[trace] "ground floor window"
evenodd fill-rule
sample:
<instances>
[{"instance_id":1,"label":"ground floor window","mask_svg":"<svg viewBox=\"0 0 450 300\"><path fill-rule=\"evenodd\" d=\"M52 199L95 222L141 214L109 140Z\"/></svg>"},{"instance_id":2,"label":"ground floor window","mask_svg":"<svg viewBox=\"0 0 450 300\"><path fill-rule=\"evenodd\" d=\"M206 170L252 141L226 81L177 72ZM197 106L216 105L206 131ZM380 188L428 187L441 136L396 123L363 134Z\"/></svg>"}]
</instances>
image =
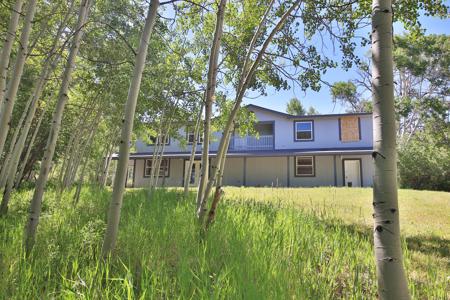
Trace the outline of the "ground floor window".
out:
<instances>
[{"instance_id":1,"label":"ground floor window","mask_svg":"<svg viewBox=\"0 0 450 300\"><path fill-rule=\"evenodd\" d=\"M295 159L295 176L301 177L302 176L315 176L314 157L312 156L296 156Z\"/></svg>"},{"instance_id":2,"label":"ground floor window","mask_svg":"<svg viewBox=\"0 0 450 300\"><path fill-rule=\"evenodd\" d=\"M160 165L158 177L169 177L169 159L165 158L163 158ZM145 160L144 169L144 177L150 177L151 175L153 164L153 163L152 159L147 159Z\"/></svg>"}]
</instances>

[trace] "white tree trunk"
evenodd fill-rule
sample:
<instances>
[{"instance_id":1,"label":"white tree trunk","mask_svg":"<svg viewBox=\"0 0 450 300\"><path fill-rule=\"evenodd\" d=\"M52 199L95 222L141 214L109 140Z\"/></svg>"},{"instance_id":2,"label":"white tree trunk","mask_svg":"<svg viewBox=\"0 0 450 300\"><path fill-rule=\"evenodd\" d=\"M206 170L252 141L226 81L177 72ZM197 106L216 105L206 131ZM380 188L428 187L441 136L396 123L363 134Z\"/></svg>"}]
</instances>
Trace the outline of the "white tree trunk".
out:
<instances>
[{"instance_id":1,"label":"white tree trunk","mask_svg":"<svg viewBox=\"0 0 450 300\"><path fill-rule=\"evenodd\" d=\"M23 174L31 152L33 145L38 133L43 119L46 113L46 111L48 107L48 105L47 105L42 112L34 129L33 134L28 144L28 147L26 152L22 160L22 162L20 166L19 171L16 177L15 182L15 188L18 188L23 177Z\"/></svg>"},{"instance_id":2,"label":"white tree trunk","mask_svg":"<svg viewBox=\"0 0 450 300\"><path fill-rule=\"evenodd\" d=\"M160 122L158 130L157 135L155 138L155 143L153 148L153 152L151 162L152 166L150 174L149 183L149 198L150 198L153 188L154 188L155 164L157 157L158 157L161 145L162 132L163 124L166 112L166 103L163 107L162 112L160 118Z\"/></svg>"},{"instance_id":3,"label":"white tree trunk","mask_svg":"<svg viewBox=\"0 0 450 300\"><path fill-rule=\"evenodd\" d=\"M226 0L221 0L218 7L217 13L215 30L209 62L208 79L205 100L205 116L203 132L203 143L200 179L197 195L197 216L201 224L204 216L206 200L203 200L204 193L209 176L208 172L209 170L209 141L212 112L212 106L214 102L218 68L218 62L220 50L220 46L223 32L223 26L226 2Z\"/></svg>"},{"instance_id":4,"label":"white tree trunk","mask_svg":"<svg viewBox=\"0 0 450 300\"><path fill-rule=\"evenodd\" d=\"M290 15L299 4L301 1L297 0L282 16L278 22L264 42L256 57L250 68L248 65L250 61L250 57L257 39L258 39L263 27L265 26L265 22L273 1L271 3L267 10L252 39L243 67L243 71L240 78L234 105L226 124L218 149L217 154L216 168L214 168L214 173L210 178L204 193L202 202L205 204L220 171L221 161L223 157L225 157L227 150L227 144L230 137L234 121L240 108L245 92L257 69L259 64L276 33L280 30Z\"/></svg>"},{"instance_id":5,"label":"white tree trunk","mask_svg":"<svg viewBox=\"0 0 450 300\"><path fill-rule=\"evenodd\" d=\"M215 214L217 206L222 196L223 192L222 187L223 175L225 166L226 158L226 153L224 153L223 157L220 158L220 161L219 172L217 176L217 181L216 188L209 212L208 211L208 216L207 220L205 224L205 230L209 229L208 228L214 220L216 214ZM230 142L230 138L226 140L226 145L224 146L228 149L229 144ZM232 128L231 131L233 130Z\"/></svg>"},{"instance_id":6,"label":"white tree trunk","mask_svg":"<svg viewBox=\"0 0 450 300\"><path fill-rule=\"evenodd\" d=\"M130 143L136 105L141 82L142 75L145 65L149 42L153 27L155 23L159 4L159 0L152 0L148 12L143 32L141 38L135 64L127 100L125 107L125 115L123 121L118 164L114 184L112 197L108 213L108 219L106 231L102 248L102 253L103 257L108 256L115 247L117 239L121 208L122 204L128 163L129 159Z\"/></svg>"},{"instance_id":7,"label":"white tree trunk","mask_svg":"<svg viewBox=\"0 0 450 300\"><path fill-rule=\"evenodd\" d=\"M194 137L192 145L191 153L189 161L187 170L185 170L184 179L184 198L187 198L189 191L189 181L192 170L193 165L195 158L195 154L198 140L198 136L200 132L200 127L203 109L204 106L202 101L196 123L194 131Z\"/></svg>"},{"instance_id":8,"label":"white tree trunk","mask_svg":"<svg viewBox=\"0 0 450 300\"><path fill-rule=\"evenodd\" d=\"M52 51L44 62L44 65L40 75L38 81L34 87L28 102L18 123L11 141L11 145L12 147L5 159L5 165L0 176L0 191L5 185L7 180L12 177L13 183L16 175L21 154L22 154L31 125L35 115L36 110L38 106L38 101L41 95L48 76L55 68L59 59L55 59L51 64L50 61L52 54ZM55 39L55 46L60 37L60 33ZM17 138L20 128L20 135L18 141ZM5 199L1 200L5 202Z\"/></svg>"},{"instance_id":9,"label":"white tree trunk","mask_svg":"<svg viewBox=\"0 0 450 300\"><path fill-rule=\"evenodd\" d=\"M8 69L9 65L10 57L13 45L15 38L23 3L23 0L16 0L16 1L12 10L7 32L6 32L4 41L0 57L0 120L2 114L3 100L5 93ZM1 157L1 150L0 155Z\"/></svg>"},{"instance_id":10,"label":"white tree trunk","mask_svg":"<svg viewBox=\"0 0 450 300\"><path fill-rule=\"evenodd\" d=\"M55 110L53 117L52 124L44 153L39 175L32 200L30 206L29 216L24 235L25 240L24 245L28 255L31 251L35 242L37 226L38 226L41 209L44 190L47 182L48 176L52 162L57 140L59 134L63 112L68 99L68 93L72 75L82 36L84 31L84 25L86 21L89 9L90 0L83 0L81 3L75 33L69 53L68 59L65 67L61 85Z\"/></svg>"},{"instance_id":11,"label":"white tree trunk","mask_svg":"<svg viewBox=\"0 0 450 300\"><path fill-rule=\"evenodd\" d=\"M169 135L171 129L172 123L174 116L176 113L177 106L179 101L179 99L174 103L173 108L173 110L167 121L166 125L164 127L163 135L165 139L170 138ZM159 176L160 172L159 172L165 149L166 143L164 140L162 146L157 162L155 171L157 175L155 179L155 183L154 185L156 188L158 184ZM163 184L164 186L165 178L165 173L163 176Z\"/></svg>"},{"instance_id":12,"label":"white tree trunk","mask_svg":"<svg viewBox=\"0 0 450 300\"><path fill-rule=\"evenodd\" d=\"M19 120L19 121L14 129L13 135L11 139L8 151L4 158L3 163L1 170L0 177L0 191L5 185L8 177L11 164L11 160L13 159L15 147L24 121L28 114L29 109L32 103L33 98L31 96L26 104L24 109Z\"/></svg>"},{"instance_id":13,"label":"white tree trunk","mask_svg":"<svg viewBox=\"0 0 450 300\"><path fill-rule=\"evenodd\" d=\"M106 185L110 167L110 164L112 159L112 155L114 151L114 148L116 144L116 140L112 138L112 142L107 152L107 156L104 168L103 167L100 184L101 187L105 187Z\"/></svg>"},{"instance_id":14,"label":"white tree trunk","mask_svg":"<svg viewBox=\"0 0 450 300\"><path fill-rule=\"evenodd\" d=\"M394 103L393 63L392 50L393 46L392 17L392 4L390 0L373 0L372 9L372 82L373 99L374 151L373 155L375 164L373 195L374 217L374 244L378 283L378 294L381 299L410 299L406 277L403 266L403 262L400 235L399 214L397 192L396 139L396 129Z\"/></svg>"},{"instance_id":15,"label":"white tree trunk","mask_svg":"<svg viewBox=\"0 0 450 300\"><path fill-rule=\"evenodd\" d=\"M81 172L80 170L79 182L78 180L76 191L74 195L73 202L75 206L79 201L79 199L81 191L84 181L85 174L87 165L89 161L89 157L92 149L92 146L95 134L98 128L98 126L100 119L100 115L97 119L96 123L87 140L85 149L84 149L80 158L83 162Z\"/></svg>"},{"instance_id":16,"label":"white tree trunk","mask_svg":"<svg viewBox=\"0 0 450 300\"><path fill-rule=\"evenodd\" d=\"M28 2L28 6L22 31L16 60L14 66L10 81L8 83L8 87L4 97L3 108L1 111L0 122L0 157L3 152L6 139L8 132L9 132L12 113L17 93L21 79L26 59L28 55L28 45L31 28L35 13L37 0L32 0Z\"/></svg>"}]
</instances>

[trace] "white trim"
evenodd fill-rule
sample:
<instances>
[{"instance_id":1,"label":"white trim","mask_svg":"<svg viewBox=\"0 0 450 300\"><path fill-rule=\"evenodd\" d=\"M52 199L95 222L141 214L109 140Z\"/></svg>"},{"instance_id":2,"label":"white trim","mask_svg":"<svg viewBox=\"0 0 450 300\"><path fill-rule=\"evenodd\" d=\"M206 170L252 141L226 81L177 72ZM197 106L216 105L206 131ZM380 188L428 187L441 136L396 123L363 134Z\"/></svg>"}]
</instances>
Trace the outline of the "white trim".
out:
<instances>
[{"instance_id":1,"label":"white trim","mask_svg":"<svg viewBox=\"0 0 450 300\"><path fill-rule=\"evenodd\" d=\"M314 140L314 130L313 121L295 121L294 124L294 130L295 134L294 137L295 141L310 141ZM297 124L299 123L309 123L311 127L311 130L307 131L308 130L297 130ZM297 133L299 132L310 132L311 134L311 138L307 139L301 139L297 138Z\"/></svg>"},{"instance_id":2,"label":"white trim","mask_svg":"<svg viewBox=\"0 0 450 300\"><path fill-rule=\"evenodd\" d=\"M306 176L310 177L311 176L315 176L315 170L314 161L314 157L312 156L295 156L295 176L299 177ZM299 174L298 171L298 167L311 167L312 173L306 174ZM298 161L299 158L305 159L306 158L311 159L311 164L299 164Z\"/></svg>"}]
</instances>

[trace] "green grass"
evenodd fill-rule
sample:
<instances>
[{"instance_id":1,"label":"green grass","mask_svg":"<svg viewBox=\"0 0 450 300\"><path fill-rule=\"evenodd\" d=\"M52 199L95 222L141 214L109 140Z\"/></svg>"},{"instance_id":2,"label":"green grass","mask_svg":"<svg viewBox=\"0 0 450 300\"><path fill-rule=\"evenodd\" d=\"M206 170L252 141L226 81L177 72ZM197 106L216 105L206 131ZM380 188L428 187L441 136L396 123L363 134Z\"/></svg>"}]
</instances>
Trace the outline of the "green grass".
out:
<instances>
[{"instance_id":1,"label":"green grass","mask_svg":"<svg viewBox=\"0 0 450 300\"><path fill-rule=\"evenodd\" d=\"M312 189L226 188L226 199L219 207L217 219L204 241L200 241L194 217L194 197L183 201L179 190L158 190L150 200L145 190L128 190L125 197L116 257L102 263L99 258L110 192L86 187L82 192L80 204L74 209L71 204L71 193L65 194L60 203L56 203L52 190L47 193L38 233L37 243L30 259L25 259L21 246L28 202L31 197L31 190L14 194L8 218L0 220L0 299L46 299L50 298L123 299L335 299L376 299L376 285L370 225L371 190L322 188ZM449 261L448 218L444 217L448 211L450 196L444 193L400 191L400 198L406 263L411 291L416 299L447 299L450 295L448 277L450 273Z\"/></svg>"}]
</instances>

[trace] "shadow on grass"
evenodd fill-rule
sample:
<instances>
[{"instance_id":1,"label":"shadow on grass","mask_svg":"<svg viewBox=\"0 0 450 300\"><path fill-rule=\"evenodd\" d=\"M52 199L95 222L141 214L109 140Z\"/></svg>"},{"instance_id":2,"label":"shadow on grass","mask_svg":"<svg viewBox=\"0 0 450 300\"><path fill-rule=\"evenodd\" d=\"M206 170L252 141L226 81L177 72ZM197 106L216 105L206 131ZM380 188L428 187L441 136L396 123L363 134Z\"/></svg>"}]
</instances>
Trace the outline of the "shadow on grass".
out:
<instances>
[{"instance_id":1,"label":"shadow on grass","mask_svg":"<svg viewBox=\"0 0 450 300\"><path fill-rule=\"evenodd\" d=\"M436 236L416 235L418 236L411 236L405 237L406 245L407 243L408 250L420 252L426 255L437 255L443 258L450 258L450 240ZM373 239L372 229L366 226L354 224L353 225L343 224L337 224L332 222L326 221L322 221L325 222L327 227L332 228L340 227L342 229L346 230L348 233L356 235L366 239Z\"/></svg>"}]
</instances>

